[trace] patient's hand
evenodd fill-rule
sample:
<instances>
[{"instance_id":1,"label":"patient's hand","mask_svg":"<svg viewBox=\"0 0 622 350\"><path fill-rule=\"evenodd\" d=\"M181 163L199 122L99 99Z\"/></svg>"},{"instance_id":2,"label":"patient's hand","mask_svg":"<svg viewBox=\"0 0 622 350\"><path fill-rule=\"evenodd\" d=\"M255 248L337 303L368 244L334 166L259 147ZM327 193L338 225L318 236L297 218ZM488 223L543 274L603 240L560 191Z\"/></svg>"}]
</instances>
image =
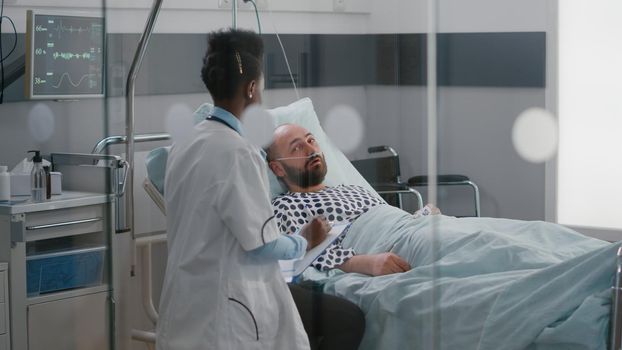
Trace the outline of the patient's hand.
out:
<instances>
[{"instance_id":1,"label":"patient's hand","mask_svg":"<svg viewBox=\"0 0 622 350\"><path fill-rule=\"evenodd\" d=\"M411 267L409 263L394 253L386 252L388 253L384 253L369 255L357 255L349 259L338 268L346 272L356 272L374 276L378 276L409 271Z\"/></svg>"},{"instance_id":2,"label":"patient's hand","mask_svg":"<svg viewBox=\"0 0 622 350\"><path fill-rule=\"evenodd\" d=\"M416 219L422 216L434 215L438 215L442 214L439 208L434 205L435 204L428 203L422 208L416 211L413 215Z\"/></svg>"},{"instance_id":3,"label":"patient's hand","mask_svg":"<svg viewBox=\"0 0 622 350\"><path fill-rule=\"evenodd\" d=\"M371 270L371 275L377 276L395 273L405 272L411 269L410 265L403 259L397 255L393 253L388 252L379 254L371 255L372 259Z\"/></svg>"},{"instance_id":4,"label":"patient's hand","mask_svg":"<svg viewBox=\"0 0 622 350\"><path fill-rule=\"evenodd\" d=\"M326 239L327 235L331 228L331 227L327 220L324 216L319 216L314 218L309 222L303 226L299 234L304 237L308 242L307 246L307 250L309 250L316 246Z\"/></svg>"},{"instance_id":5,"label":"patient's hand","mask_svg":"<svg viewBox=\"0 0 622 350\"><path fill-rule=\"evenodd\" d=\"M442 214L440 209L433 204L429 203L426 206L430 208L431 215L438 215Z\"/></svg>"}]
</instances>

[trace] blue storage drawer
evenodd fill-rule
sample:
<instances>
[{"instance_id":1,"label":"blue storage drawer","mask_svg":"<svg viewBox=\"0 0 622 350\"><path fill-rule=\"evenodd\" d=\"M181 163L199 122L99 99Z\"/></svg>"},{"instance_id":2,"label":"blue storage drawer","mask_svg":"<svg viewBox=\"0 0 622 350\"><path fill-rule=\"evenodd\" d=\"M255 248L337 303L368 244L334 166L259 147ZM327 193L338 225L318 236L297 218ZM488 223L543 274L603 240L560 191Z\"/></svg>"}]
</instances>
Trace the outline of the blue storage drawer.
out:
<instances>
[{"instance_id":1,"label":"blue storage drawer","mask_svg":"<svg viewBox=\"0 0 622 350\"><path fill-rule=\"evenodd\" d=\"M104 260L105 246L89 248L75 250L61 251L57 252L28 256L26 260L27 276L27 295L30 297L46 293L81 287L94 286L102 283Z\"/></svg>"}]
</instances>

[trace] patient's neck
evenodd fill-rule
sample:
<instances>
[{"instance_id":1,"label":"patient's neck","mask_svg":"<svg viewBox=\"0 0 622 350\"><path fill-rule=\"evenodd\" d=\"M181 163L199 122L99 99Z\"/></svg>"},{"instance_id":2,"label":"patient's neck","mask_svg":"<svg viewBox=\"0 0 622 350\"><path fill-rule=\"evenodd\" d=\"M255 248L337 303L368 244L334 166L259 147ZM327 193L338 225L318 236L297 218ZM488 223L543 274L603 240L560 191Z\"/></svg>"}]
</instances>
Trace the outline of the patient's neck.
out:
<instances>
[{"instance_id":1,"label":"patient's neck","mask_svg":"<svg viewBox=\"0 0 622 350\"><path fill-rule=\"evenodd\" d=\"M313 192L317 192L322 190L327 187L326 186L326 185L322 183L317 185L304 188L292 183L288 183L287 186L289 191L292 192L300 192L304 193Z\"/></svg>"}]
</instances>

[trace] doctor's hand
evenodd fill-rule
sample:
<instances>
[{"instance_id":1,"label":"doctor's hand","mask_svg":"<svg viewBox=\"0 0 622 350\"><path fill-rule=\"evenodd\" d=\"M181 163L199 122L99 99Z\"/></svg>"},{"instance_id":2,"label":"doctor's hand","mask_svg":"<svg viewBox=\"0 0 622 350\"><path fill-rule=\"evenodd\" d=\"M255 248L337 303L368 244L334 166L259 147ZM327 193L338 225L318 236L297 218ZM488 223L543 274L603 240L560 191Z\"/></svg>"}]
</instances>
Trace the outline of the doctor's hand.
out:
<instances>
[{"instance_id":1,"label":"doctor's hand","mask_svg":"<svg viewBox=\"0 0 622 350\"><path fill-rule=\"evenodd\" d=\"M356 255L349 259L343 264L338 267L340 269L346 272L354 272L361 273L373 276L378 276L409 271L411 267L408 262L399 256L390 252L385 253L368 255Z\"/></svg>"},{"instance_id":2,"label":"doctor's hand","mask_svg":"<svg viewBox=\"0 0 622 350\"><path fill-rule=\"evenodd\" d=\"M307 250L309 250L316 246L326 239L327 235L331 228L331 227L327 220L324 216L319 216L314 218L306 224L301 228L300 235L306 239L308 243L307 246Z\"/></svg>"}]
</instances>

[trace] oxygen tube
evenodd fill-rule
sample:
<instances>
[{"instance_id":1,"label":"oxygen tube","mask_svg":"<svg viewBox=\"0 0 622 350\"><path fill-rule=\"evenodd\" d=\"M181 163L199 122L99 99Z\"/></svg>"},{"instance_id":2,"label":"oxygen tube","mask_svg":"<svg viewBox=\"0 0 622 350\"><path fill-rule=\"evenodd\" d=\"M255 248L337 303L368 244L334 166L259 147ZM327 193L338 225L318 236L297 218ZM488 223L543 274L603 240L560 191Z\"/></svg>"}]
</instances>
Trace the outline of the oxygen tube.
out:
<instances>
[{"instance_id":1,"label":"oxygen tube","mask_svg":"<svg viewBox=\"0 0 622 350\"><path fill-rule=\"evenodd\" d=\"M290 157L285 157L273 159L276 161L282 160L301 159L312 159L318 157L323 157L323 152L315 152L308 156Z\"/></svg>"}]
</instances>

